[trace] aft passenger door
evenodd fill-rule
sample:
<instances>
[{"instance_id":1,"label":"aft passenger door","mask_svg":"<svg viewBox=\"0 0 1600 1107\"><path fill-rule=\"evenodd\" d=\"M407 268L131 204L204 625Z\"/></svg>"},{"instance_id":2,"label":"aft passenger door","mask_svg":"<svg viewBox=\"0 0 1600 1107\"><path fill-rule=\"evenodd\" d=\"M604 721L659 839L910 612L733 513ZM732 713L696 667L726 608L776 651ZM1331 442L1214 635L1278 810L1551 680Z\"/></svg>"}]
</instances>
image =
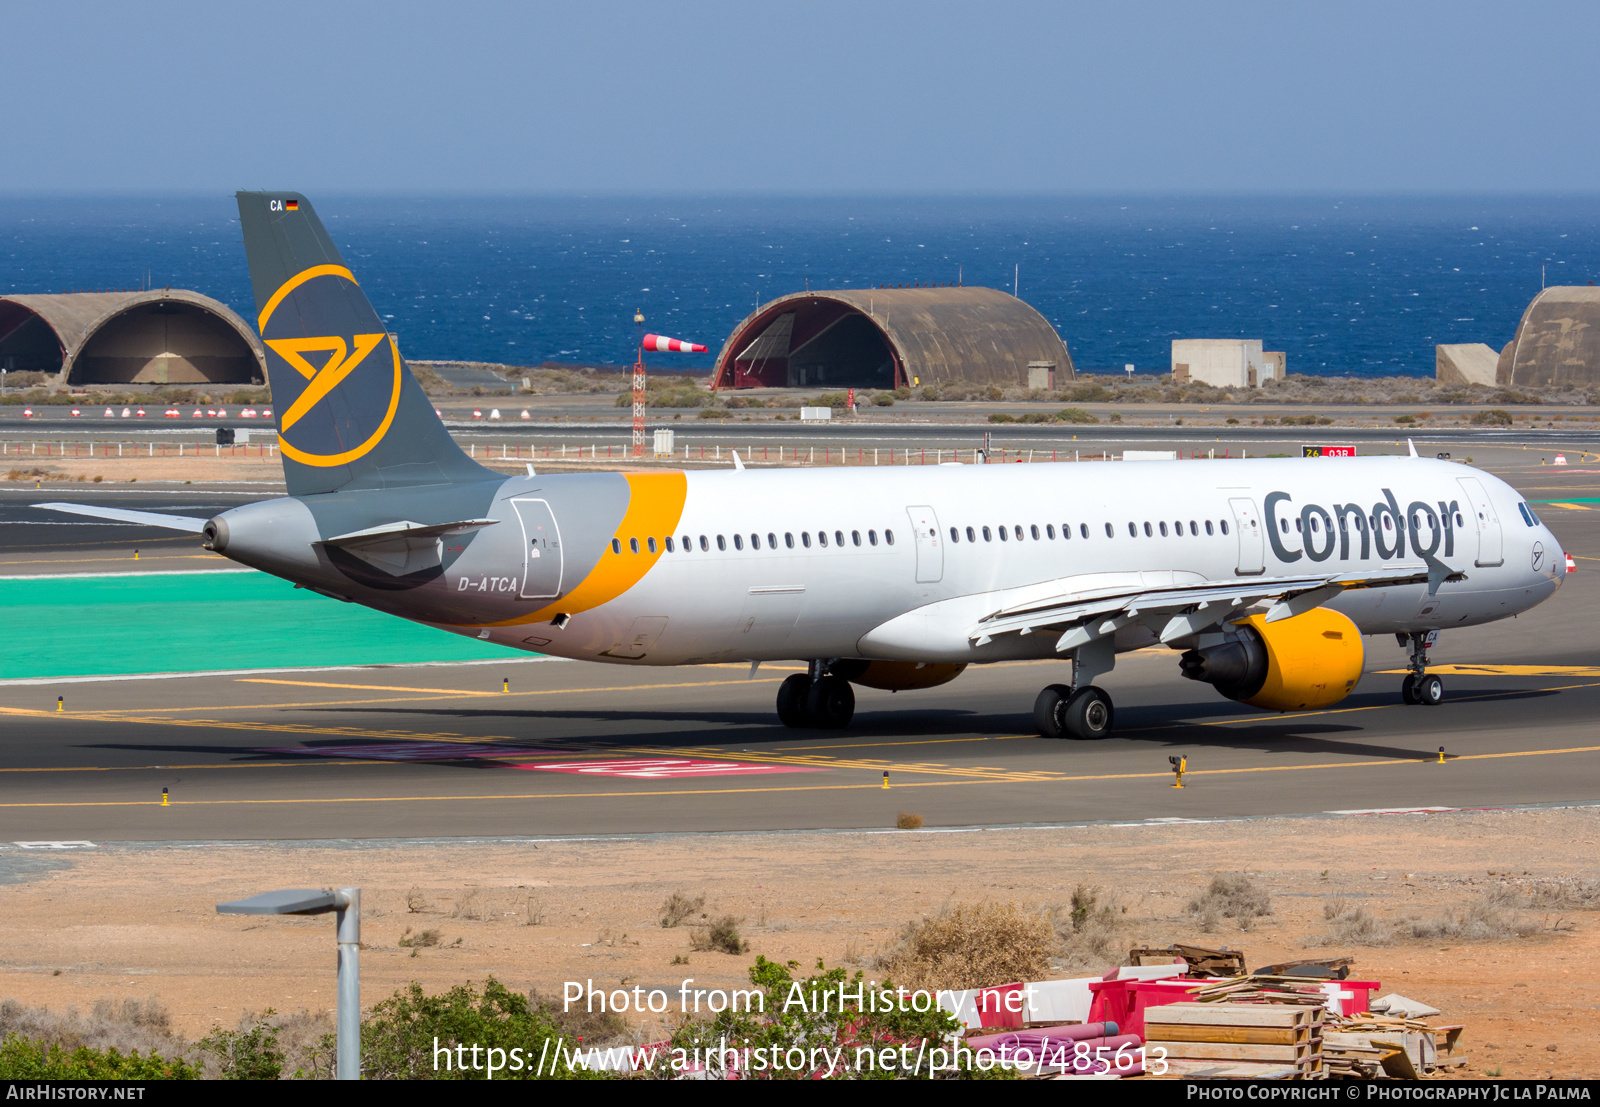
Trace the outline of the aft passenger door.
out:
<instances>
[{"instance_id":1,"label":"aft passenger door","mask_svg":"<svg viewBox=\"0 0 1600 1107\"><path fill-rule=\"evenodd\" d=\"M520 597L524 599L551 599L560 595L563 575L563 555L559 532L547 501L540 499L515 499L510 502L516 510L523 533L525 568Z\"/></svg>"},{"instance_id":2,"label":"aft passenger door","mask_svg":"<svg viewBox=\"0 0 1600 1107\"><path fill-rule=\"evenodd\" d=\"M1233 513L1238 543L1238 558L1236 572L1240 575L1253 575L1264 573L1264 537L1256 504L1250 498L1234 498L1229 501Z\"/></svg>"},{"instance_id":3,"label":"aft passenger door","mask_svg":"<svg viewBox=\"0 0 1600 1107\"><path fill-rule=\"evenodd\" d=\"M943 565L943 544L936 515L931 506L912 506L907 508L913 534L916 553L916 582L921 583L933 583L941 581Z\"/></svg>"},{"instance_id":4,"label":"aft passenger door","mask_svg":"<svg viewBox=\"0 0 1600 1107\"><path fill-rule=\"evenodd\" d=\"M1481 567L1492 567L1504 564L1503 537L1500 521L1492 503L1479 480L1469 477L1457 478L1467 497L1468 509L1467 515L1476 531L1478 544L1475 565Z\"/></svg>"}]
</instances>

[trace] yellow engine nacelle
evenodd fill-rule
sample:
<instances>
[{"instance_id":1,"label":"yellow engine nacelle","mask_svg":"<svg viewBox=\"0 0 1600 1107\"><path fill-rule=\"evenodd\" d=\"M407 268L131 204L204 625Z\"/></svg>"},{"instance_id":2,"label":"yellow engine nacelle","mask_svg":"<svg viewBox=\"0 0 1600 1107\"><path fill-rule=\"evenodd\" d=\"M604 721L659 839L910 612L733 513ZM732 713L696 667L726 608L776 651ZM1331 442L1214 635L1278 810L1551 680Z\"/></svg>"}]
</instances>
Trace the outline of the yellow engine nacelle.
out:
<instances>
[{"instance_id":1,"label":"yellow engine nacelle","mask_svg":"<svg viewBox=\"0 0 1600 1107\"><path fill-rule=\"evenodd\" d=\"M1213 684L1223 696L1264 709L1282 711L1322 708L1341 701L1356 687L1364 667L1364 647L1359 630L1348 617L1326 608L1316 608L1301 615L1269 624L1263 615L1254 615L1232 624L1223 643L1185 653L1180 661L1181 672L1188 678Z\"/></svg>"},{"instance_id":2,"label":"yellow engine nacelle","mask_svg":"<svg viewBox=\"0 0 1600 1107\"><path fill-rule=\"evenodd\" d=\"M944 684L956 678L967 666L963 663L919 663L911 662L856 659L841 659L832 665L830 671L852 683L877 689L894 691L926 689Z\"/></svg>"}]
</instances>

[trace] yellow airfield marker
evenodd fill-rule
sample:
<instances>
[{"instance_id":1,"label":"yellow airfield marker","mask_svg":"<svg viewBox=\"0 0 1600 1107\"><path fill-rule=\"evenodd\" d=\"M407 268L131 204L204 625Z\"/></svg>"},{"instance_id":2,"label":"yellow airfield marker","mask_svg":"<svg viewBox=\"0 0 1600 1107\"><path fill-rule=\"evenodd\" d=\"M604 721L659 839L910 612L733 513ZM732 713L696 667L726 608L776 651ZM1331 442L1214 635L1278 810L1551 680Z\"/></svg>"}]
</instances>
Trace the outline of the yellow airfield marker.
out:
<instances>
[{"instance_id":1,"label":"yellow airfield marker","mask_svg":"<svg viewBox=\"0 0 1600 1107\"><path fill-rule=\"evenodd\" d=\"M1172 766L1175 774L1175 781L1172 787L1181 789L1185 787L1182 781L1186 766L1187 760L1186 755L1182 756L1169 756L1169 762Z\"/></svg>"},{"instance_id":2,"label":"yellow airfield marker","mask_svg":"<svg viewBox=\"0 0 1600 1107\"><path fill-rule=\"evenodd\" d=\"M161 806L169 806L169 795L168 788L163 787L162 791Z\"/></svg>"},{"instance_id":3,"label":"yellow airfield marker","mask_svg":"<svg viewBox=\"0 0 1600 1107\"><path fill-rule=\"evenodd\" d=\"M57 712L64 712L64 696L58 696Z\"/></svg>"},{"instance_id":4,"label":"yellow airfield marker","mask_svg":"<svg viewBox=\"0 0 1600 1107\"><path fill-rule=\"evenodd\" d=\"M509 693L509 678L505 677L503 680L503 684L502 693Z\"/></svg>"},{"instance_id":5,"label":"yellow airfield marker","mask_svg":"<svg viewBox=\"0 0 1600 1107\"><path fill-rule=\"evenodd\" d=\"M889 777L889 773L886 769L882 775L882 784L881 786L883 790L887 790L890 788Z\"/></svg>"},{"instance_id":6,"label":"yellow airfield marker","mask_svg":"<svg viewBox=\"0 0 1600 1107\"><path fill-rule=\"evenodd\" d=\"M1446 763L1445 756L1445 748L1441 745L1438 750L1438 764L1442 765Z\"/></svg>"}]
</instances>

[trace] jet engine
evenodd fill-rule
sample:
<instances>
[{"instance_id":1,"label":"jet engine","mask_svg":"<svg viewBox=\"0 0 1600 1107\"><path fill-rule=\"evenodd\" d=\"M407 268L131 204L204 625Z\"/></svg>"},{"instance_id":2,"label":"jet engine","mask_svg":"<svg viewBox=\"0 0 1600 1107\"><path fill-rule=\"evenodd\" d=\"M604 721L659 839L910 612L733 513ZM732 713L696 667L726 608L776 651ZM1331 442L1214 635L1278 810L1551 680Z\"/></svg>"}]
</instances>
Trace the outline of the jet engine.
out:
<instances>
[{"instance_id":1,"label":"jet engine","mask_svg":"<svg viewBox=\"0 0 1600 1107\"><path fill-rule=\"evenodd\" d=\"M1363 672L1364 648L1360 632L1350 618L1326 608L1317 608L1297 616L1268 624L1263 615L1254 615L1230 625L1221 643L1185 652L1179 661L1183 676L1212 684L1225 697L1268 710L1282 711L1321 708L1339 702L1353 690Z\"/></svg>"},{"instance_id":2,"label":"jet engine","mask_svg":"<svg viewBox=\"0 0 1600 1107\"><path fill-rule=\"evenodd\" d=\"M855 684L878 689L894 691L924 689L944 684L956 678L965 668L966 664L948 663L919 663L911 662L856 659L842 659L831 665L830 672Z\"/></svg>"}]
</instances>

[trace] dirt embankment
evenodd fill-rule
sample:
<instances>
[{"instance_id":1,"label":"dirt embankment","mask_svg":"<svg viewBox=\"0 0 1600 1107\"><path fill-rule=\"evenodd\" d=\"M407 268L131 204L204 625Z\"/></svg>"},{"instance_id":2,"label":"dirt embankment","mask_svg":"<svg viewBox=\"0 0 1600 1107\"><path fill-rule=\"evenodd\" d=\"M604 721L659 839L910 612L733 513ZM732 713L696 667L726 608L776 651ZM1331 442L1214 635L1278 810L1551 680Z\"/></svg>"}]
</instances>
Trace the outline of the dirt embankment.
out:
<instances>
[{"instance_id":1,"label":"dirt embankment","mask_svg":"<svg viewBox=\"0 0 1600 1107\"><path fill-rule=\"evenodd\" d=\"M494 974L509 985L559 994L565 981L677 990L685 977L711 989L741 984L753 956L874 968L873 956L894 946L905 924L959 903L1014 902L1052 921L1055 973L1080 974L1134 945L1182 941L1244 948L1251 966L1310 956L1354 955L1355 976L1441 1008L1440 1023L1466 1022L1471 1076L1491 1071L1510 1077L1591 1076L1600 1071L1600 1040L1593 1031L1600 921L1590 859L1600 828L1600 809L1572 809L1000 831L684 836L596 841L445 845L126 847L53 856L53 868L7 887L7 940L0 954L0 995L56 1009L106 998L160 997L183 1032L196 1036L248 1009L330 1009L334 1003L334 939L327 919L218 917L213 904L274 887L354 884L363 887L363 999L369 1005L413 978L433 990ZM750 950L738 955L695 948L697 926L731 915ZM1229 914L1229 898L1203 895L1218 874L1241 874L1255 906ZM675 927L662 927L663 907L674 893L699 907Z\"/></svg>"}]
</instances>

